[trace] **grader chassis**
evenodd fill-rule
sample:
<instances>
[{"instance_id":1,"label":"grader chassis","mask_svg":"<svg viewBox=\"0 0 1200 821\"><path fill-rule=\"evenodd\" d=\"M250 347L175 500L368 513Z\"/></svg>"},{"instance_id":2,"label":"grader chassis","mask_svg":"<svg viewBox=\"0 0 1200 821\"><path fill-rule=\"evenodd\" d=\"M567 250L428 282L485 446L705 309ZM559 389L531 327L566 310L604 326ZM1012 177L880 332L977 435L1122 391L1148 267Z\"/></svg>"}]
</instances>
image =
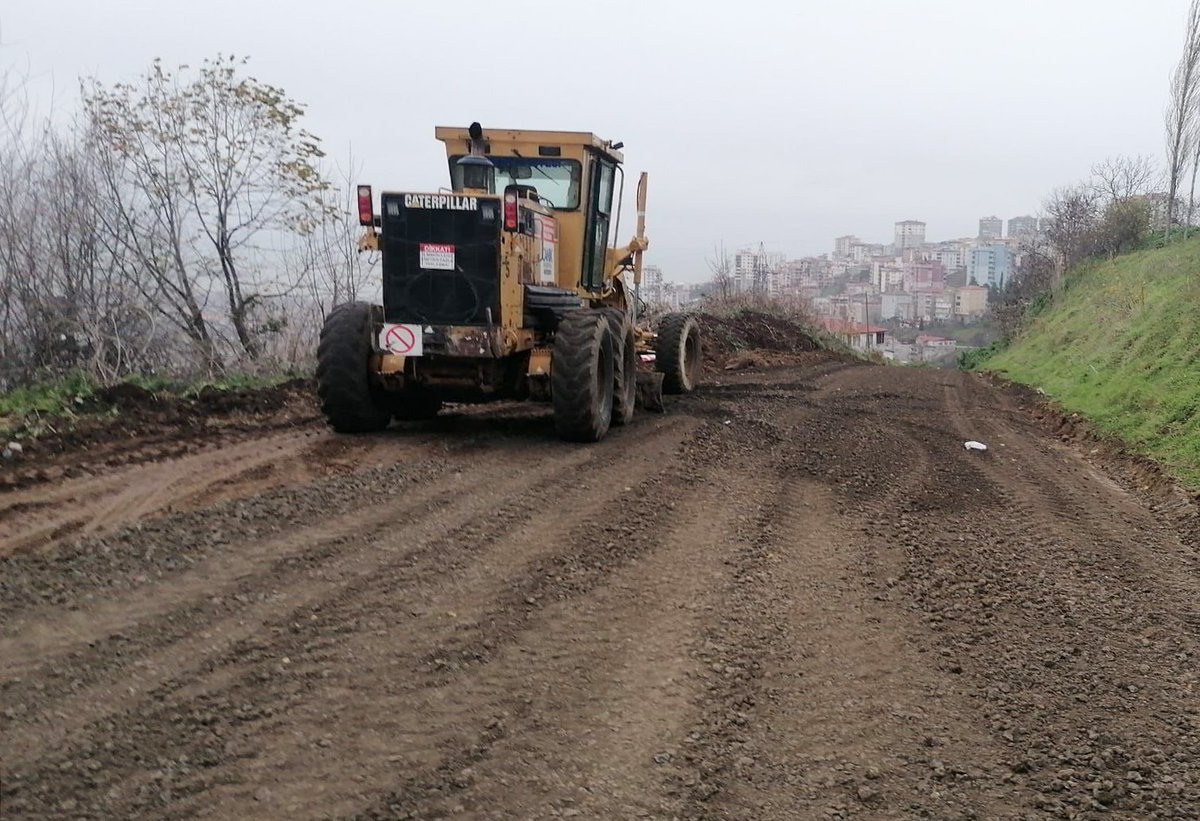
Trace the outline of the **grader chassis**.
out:
<instances>
[{"instance_id":1,"label":"grader chassis","mask_svg":"<svg viewBox=\"0 0 1200 821\"><path fill-rule=\"evenodd\" d=\"M693 316L670 313L654 331L638 319L637 302L628 280L640 285L645 239L646 174L641 174L637 189L637 231L627 245L615 246L624 180L622 146L583 132L496 130L485 133L476 122L466 129L438 127L434 134L446 147L451 186L437 193L382 192L377 213L371 187L358 186L359 220L366 230L359 249L382 253L382 306L358 302L335 307L322 329L318 353L318 391L327 421L340 433L379 431L393 420L432 419L446 402L480 402L509 399L552 402L555 428L563 439L585 442L601 440L611 426L629 423L638 404L661 408L661 393L687 393L697 385L701 354L699 330ZM654 352L655 374L639 370L641 354Z\"/></svg>"}]
</instances>

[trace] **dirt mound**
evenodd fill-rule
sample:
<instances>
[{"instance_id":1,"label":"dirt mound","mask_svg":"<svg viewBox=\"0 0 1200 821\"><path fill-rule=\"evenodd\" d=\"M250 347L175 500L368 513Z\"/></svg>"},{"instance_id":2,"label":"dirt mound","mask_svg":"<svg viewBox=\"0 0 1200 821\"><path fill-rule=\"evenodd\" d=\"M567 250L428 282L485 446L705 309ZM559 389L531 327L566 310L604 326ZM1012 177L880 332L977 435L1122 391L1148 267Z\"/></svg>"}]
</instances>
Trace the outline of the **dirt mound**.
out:
<instances>
[{"instance_id":1,"label":"dirt mound","mask_svg":"<svg viewBox=\"0 0 1200 821\"><path fill-rule=\"evenodd\" d=\"M98 408L110 408L127 409L152 405L157 401L155 395L150 391L140 386L129 383L121 383L113 386L101 389L92 395L91 406Z\"/></svg>"},{"instance_id":2,"label":"dirt mound","mask_svg":"<svg viewBox=\"0 0 1200 821\"><path fill-rule=\"evenodd\" d=\"M256 389L222 390L208 385L198 393L193 404L207 414L235 414L239 413L260 414L272 413L281 409L291 401L299 397L309 401L315 393L315 387L311 380L296 379L272 389Z\"/></svg>"},{"instance_id":3,"label":"dirt mound","mask_svg":"<svg viewBox=\"0 0 1200 821\"><path fill-rule=\"evenodd\" d=\"M317 417L312 380L297 379L267 388L224 390L209 385L190 397L155 393L137 385L121 384L97 391L82 405L78 416L39 420L38 434L22 438L21 459L0 464L0 492L92 472L105 468L166 458L197 449L210 441L242 438L255 432L311 422Z\"/></svg>"},{"instance_id":4,"label":"dirt mound","mask_svg":"<svg viewBox=\"0 0 1200 821\"><path fill-rule=\"evenodd\" d=\"M698 316L702 331L705 369L710 371L737 370L797 363L799 359L809 358L798 355L824 352L824 347L804 325L787 318L748 309L731 316L721 316L705 313Z\"/></svg>"}]
</instances>

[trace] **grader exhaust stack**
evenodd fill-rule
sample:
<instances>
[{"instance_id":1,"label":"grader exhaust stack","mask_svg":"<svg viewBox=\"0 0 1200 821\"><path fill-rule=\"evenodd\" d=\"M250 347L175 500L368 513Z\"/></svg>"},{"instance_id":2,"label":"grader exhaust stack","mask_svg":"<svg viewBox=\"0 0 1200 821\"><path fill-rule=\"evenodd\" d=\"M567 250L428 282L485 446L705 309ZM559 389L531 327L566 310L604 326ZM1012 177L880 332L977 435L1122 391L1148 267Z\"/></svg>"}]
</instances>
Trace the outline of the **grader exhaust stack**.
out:
<instances>
[{"instance_id":1,"label":"grader exhaust stack","mask_svg":"<svg viewBox=\"0 0 1200 821\"><path fill-rule=\"evenodd\" d=\"M381 252L383 304L354 303L335 307L323 328L318 353L318 388L324 415L338 432L364 432L384 429L393 419L420 420L437 415L444 403L520 399L552 403L555 428L564 439L583 442L600 440L612 426L630 423L639 397L644 407L661 407L661 389L682 394L693 390L699 375L700 341L696 320L687 314L668 314L655 332L637 323L635 299L626 277L640 284L643 268L647 175L642 172L637 186L637 235L620 247L610 231L621 163L620 145L583 132L487 129L474 122L469 128L438 127L434 134L445 145L451 186L437 193L383 191L377 212L370 187L360 186L359 214L366 230L359 249ZM657 378L641 376L640 361L653 351Z\"/></svg>"}]
</instances>

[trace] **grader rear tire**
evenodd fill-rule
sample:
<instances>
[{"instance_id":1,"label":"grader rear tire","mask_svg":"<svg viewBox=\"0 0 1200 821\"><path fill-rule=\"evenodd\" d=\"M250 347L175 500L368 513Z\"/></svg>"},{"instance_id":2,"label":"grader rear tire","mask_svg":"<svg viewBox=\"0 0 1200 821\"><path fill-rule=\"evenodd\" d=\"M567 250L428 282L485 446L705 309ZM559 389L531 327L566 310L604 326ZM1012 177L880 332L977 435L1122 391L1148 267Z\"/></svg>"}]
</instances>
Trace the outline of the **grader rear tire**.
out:
<instances>
[{"instance_id":1,"label":"grader rear tire","mask_svg":"<svg viewBox=\"0 0 1200 821\"><path fill-rule=\"evenodd\" d=\"M373 349L371 335L373 327L372 306L366 303L356 302L337 306L330 312L321 331L317 354L317 389L322 411L331 427L339 433L363 433L383 430L390 423L392 414L384 398L371 384L368 370Z\"/></svg>"},{"instance_id":2,"label":"grader rear tire","mask_svg":"<svg viewBox=\"0 0 1200 821\"><path fill-rule=\"evenodd\" d=\"M589 310L578 310L567 315L560 322L555 337L551 370L551 390L556 430L559 436L567 441L594 442L602 438L609 429L613 412L614 363L612 335L606 318L600 313Z\"/></svg>"},{"instance_id":3,"label":"grader rear tire","mask_svg":"<svg viewBox=\"0 0 1200 821\"><path fill-rule=\"evenodd\" d=\"M699 382L702 354L699 326L695 318L690 314L674 313L664 317L659 326L655 348L656 370L664 374L663 391L669 394L684 394L692 392Z\"/></svg>"},{"instance_id":4,"label":"grader rear tire","mask_svg":"<svg viewBox=\"0 0 1200 821\"><path fill-rule=\"evenodd\" d=\"M603 312L608 322L613 339L615 368L614 369L614 393L612 423L618 426L626 425L631 421L634 414L637 396L637 362L636 341L633 327L628 312L614 308L606 308Z\"/></svg>"}]
</instances>

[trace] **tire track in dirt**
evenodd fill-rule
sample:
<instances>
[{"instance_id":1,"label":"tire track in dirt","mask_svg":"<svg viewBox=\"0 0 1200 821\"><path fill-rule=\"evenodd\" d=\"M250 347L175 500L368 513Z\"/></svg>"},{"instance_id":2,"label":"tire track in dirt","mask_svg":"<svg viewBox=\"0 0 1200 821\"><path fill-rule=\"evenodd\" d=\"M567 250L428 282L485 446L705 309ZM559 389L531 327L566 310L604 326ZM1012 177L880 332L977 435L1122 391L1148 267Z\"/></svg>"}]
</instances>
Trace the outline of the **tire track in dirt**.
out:
<instances>
[{"instance_id":1,"label":"tire track in dirt","mask_svg":"<svg viewBox=\"0 0 1200 821\"><path fill-rule=\"evenodd\" d=\"M317 528L308 528L300 539L286 535L220 557L155 588L151 597L134 601L123 598L106 600L84 611L73 611L66 620L21 625L18 639L0 640L0 656L8 662L1 673L5 680L5 699L17 703L45 702L41 716L26 714L26 733L6 736L7 758L11 765L62 744L69 735L116 710L127 696L148 692L199 667L205 658L249 638L282 607L297 608L321 592L319 586L300 596L283 592L315 575L330 582L371 573L375 564L393 557L391 549L372 554L384 535L394 531L396 520L419 513L437 517L500 475L484 473L472 482L430 487L394 509L380 505L368 511L355 510ZM38 686L36 693L20 686L23 677L48 675L58 686ZM50 713L70 720L48 718Z\"/></svg>"},{"instance_id":2,"label":"tire track in dirt","mask_svg":"<svg viewBox=\"0 0 1200 821\"><path fill-rule=\"evenodd\" d=\"M1200 748L1200 708L1196 707L1200 637L1196 629L1200 582L1194 571L1195 550L1131 497L1062 446L1012 426L1010 414L986 412L1006 401L966 377L961 391L947 397L950 417L958 430L979 430L998 444L993 459L981 461L989 471L1004 477L1001 501L1010 515L963 523L963 529L984 542L1013 545L1015 553L999 558L986 552L972 557L978 578L986 580L991 613L979 614L966 603L953 602L955 620L945 625L986 683L983 699L994 731L1007 743L1012 777L1029 785L1032 806L1057 815L1155 812L1169 818L1181 799L1200 807L1200 787L1191 776ZM998 650L975 635L981 625L1014 638ZM979 664L980 650L997 654L1004 663ZM946 595L935 590L926 596L946 610ZM1177 705L1192 700L1193 708L1181 713Z\"/></svg>"},{"instance_id":3,"label":"tire track in dirt","mask_svg":"<svg viewBox=\"0 0 1200 821\"><path fill-rule=\"evenodd\" d=\"M263 778L278 770L293 772L298 780L279 787L279 793L293 798L275 810L287 814L299 813L317 788L323 797L342 792L344 803L326 807L325 813L354 812L368 799L371 782L394 783L395 762L403 760L402 769L417 772L402 791L410 801L424 783L442 784L441 775L457 773L456 762L482 760L503 724L499 713L485 712L468 698L474 688L460 677L480 664L488 665L512 638L511 633L491 644L489 657L428 666L433 648L460 634L506 592L511 578L504 572L544 561L558 549L598 530L601 522L612 524L610 510L627 508L621 501L637 498L668 480L659 477L694 424L675 421L671 433L613 460L606 471L580 471L587 479L558 500L564 507L519 514L519 528L501 528L466 548L458 538L446 544L436 567L414 569L403 586L415 592L399 611L388 601L388 589L365 588L320 613L304 646L290 656L296 669L358 669L356 675L387 683L368 704L350 705L336 697L344 685L339 675L328 680L329 696L316 694L291 712L288 736L271 740L272 758L262 762ZM407 740L400 754L395 746L383 747L374 766L361 766L359 786L345 783L337 755L314 756L309 745L295 743L295 736L312 738L343 724L371 729L350 740L352 744L379 743L380 736ZM232 783L227 788L234 806L246 803L251 789ZM481 714L488 718L459 741L464 716ZM609 568L628 559L628 553L614 552L599 562ZM380 646L379 635L406 635L403 644ZM346 626L367 621L373 630L346 630ZM524 712L523 703L511 703L508 712L513 715ZM494 689L492 667L487 665L488 689ZM383 704L387 720L374 719ZM279 756L289 759L289 766L278 766ZM564 485L560 478L547 484ZM573 503L573 493L584 497Z\"/></svg>"},{"instance_id":4,"label":"tire track in dirt","mask_svg":"<svg viewBox=\"0 0 1200 821\"><path fill-rule=\"evenodd\" d=\"M31 645L0 677L6 694L0 726L26 743L14 773L9 735L2 735L5 815L180 818L651 817L688 818L1193 818L1200 803L1200 614L1193 552L1164 520L1044 435L1000 396L955 373L829 363L734 375L587 449L554 444L541 414L520 407L451 415L425 428L354 440L324 438L311 451L333 474L262 492L253 470L227 488L254 495L213 505L226 489L193 497L200 513L151 514L136 527L0 561L0 609L49 635L44 663ZM997 442L986 456L963 451L963 438ZM9 620L0 633L16 649L26 632ZM405 502L377 497L381 484L414 494ZM74 636L54 639L55 625L71 626ZM402 452L411 464L387 467Z\"/></svg>"},{"instance_id":5,"label":"tire track in dirt","mask_svg":"<svg viewBox=\"0 0 1200 821\"><path fill-rule=\"evenodd\" d=\"M8 623L7 635L0 639L1 676L22 674L22 665L41 662L77 644L97 645L107 633L138 625L180 608L182 603L223 593L223 587L236 582L239 587L232 594L255 589L269 578L278 586L286 585L297 568L304 569L343 545L350 534L365 539L395 527L395 520L460 497L467 499L490 484L499 484L511 476L511 451L503 450L477 457L472 466L480 475L463 476L462 465L445 461L412 463L406 467L368 473L353 480L347 513L331 520L328 508L318 527L307 529L297 537L273 524L277 511L296 501L295 497L283 496L284 507L274 504L259 510L234 510L234 519L265 525L275 537L258 542L262 530L250 526L242 536L250 541L234 550L229 538L219 542L220 551L179 574L162 578L149 595L137 588L130 597L109 596L86 608L67 611L50 611L51 618L40 620L36 610ZM570 454L561 469L568 470L587 454ZM391 507L381 502L402 494L400 507ZM176 523L176 529L187 530L191 517ZM194 620L197 611L186 611L184 621ZM178 542L173 548L185 552L191 546ZM371 487L373 496L358 493L363 487ZM127 645L119 654L128 657L131 651ZM121 642L130 642L130 635L121 635ZM442 485L431 483L444 475Z\"/></svg>"},{"instance_id":6,"label":"tire track in dirt","mask_svg":"<svg viewBox=\"0 0 1200 821\"><path fill-rule=\"evenodd\" d=\"M431 817L484 814L495 801L502 801L511 817L542 818L564 813L598 817L628 817L655 812L662 802L653 772L655 755L677 728L688 702L685 672L690 663L680 645L698 617L706 582L720 575L723 560L718 552L680 572L679 553L694 551L696 538L713 536L708 526L701 535L695 514L732 505L721 494L710 491L679 507L633 555L605 551L604 537L593 542L592 574L604 573L602 583L569 588L544 608L518 618L522 627L484 660L486 675L433 676L428 700L471 704L470 714L490 716L504 728L504 737L473 757L470 769L451 767L464 759L469 748L462 746L431 770L413 777L355 818ZM466 733L461 742L468 744L478 730Z\"/></svg>"},{"instance_id":7,"label":"tire track in dirt","mask_svg":"<svg viewBox=\"0 0 1200 821\"><path fill-rule=\"evenodd\" d=\"M0 640L0 675L20 673L23 659L44 661L74 644L96 644L107 633L145 622L192 599L212 597L235 580L242 588L253 589L265 576L273 578L319 560L353 534L365 540L431 505L440 506L459 496L467 498L492 483L502 484L510 480L514 445L495 446L472 458L470 474L463 474L466 465L450 457L437 460L412 458L411 446L383 437L371 442L360 439L325 439L315 447L359 467L358 475L349 480L330 480L310 493L274 494L264 503L257 498L208 510L203 518L230 518L238 526L219 535L214 544L191 544L187 532L198 517L177 518L151 527L151 537L144 542L147 554L161 550L167 533L177 539L169 550L200 556L177 573L156 575L150 596L142 588L151 581L143 577L127 597L118 589L88 607L65 610L44 608L52 617L40 618L38 608L13 613ZM279 525L278 517L294 509L312 509L316 524L295 534ZM128 575L130 559L136 563L137 555L112 557L126 565L113 568L113 577ZM142 523L116 538L127 543L133 535L142 535L148 526ZM86 586L69 591L77 598L97 598ZM112 553L104 541L90 545L99 553ZM405 464L367 471L373 465L392 464L394 457ZM42 565L42 558L32 557L25 562ZM256 574L263 562L271 562L269 568ZM528 466L535 470L545 459ZM566 454L569 460L586 456ZM636 443L641 432L627 441ZM206 548L214 555L202 556Z\"/></svg>"},{"instance_id":8,"label":"tire track in dirt","mask_svg":"<svg viewBox=\"0 0 1200 821\"><path fill-rule=\"evenodd\" d=\"M467 626L468 640L460 632L451 648L439 646L437 659L453 655L452 649L482 647L485 653L462 649L452 670L434 669L432 702L484 699L490 708L469 710L501 722L505 736L484 750L458 749L430 773L412 778L358 818L433 817L480 814L500 798L511 817L538 818L578 814L590 817L628 817L657 814L673 800L659 788L656 767L686 724L694 664L685 650L688 637L713 604L711 598L729 557L724 547L725 526L752 504L755 481L723 464L735 440L729 429L711 424L697 432L684 456L688 471L653 480L655 493L642 492L615 516L598 517L579 528L565 551L533 563L483 619ZM466 734L468 743L485 727ZM509 719L516 714L525 719L514 725Z\"/></svg>"},{"instance_id":9,"label":"tire track in dirt","mask_svg":"<svg viewBox=\"0 0 1200 821\"><path fill-rule=\"evenodd\" d=\"M338 614L345 606L361 609L364 598L368 599L375 580L397 561L419 569L423 563L416 556L424 556L425 572L431 572L430 561L444 566L449 553L464 546L478 547L506 532L502 526L481 540L471 538L473 534L483 535L477 520L484 511L517 510L516 514L509 517L513 527L529 516L525 508L512 505L524 493L546 492L568 482L572 475L592 469L598 478L614 479L628 470L628 465L623 464L620 451L610 448L606 450L596 449L563 449L568 458L564 463L561 457L554 457L557 466L549 472L533 470L542 477L532 485L522 486L500 481L490 482L491 486L469 497L469 509L461 511L457 522L440 527L429 524L424 531L416 530L409 533L418 549L414 552L396 554L390 563L380 561L363 572L357 573L350 584L342 586L331 596L314 594L307 600L296 601L294 596L283 602L286 609L273 622L277 627L271 629L269 621L262 627L278 631L285 623L298 623L308 611ZM625 439L627 444L635 446L639 439L676 437L687 431L678 420L668 424L636 426ZM245 650L252 653L254 641L244 640L233 644L234 650L214 665L216 672L226 665L237 665ZM145 696L159 702L170 696L172 686L168 685ZM191 700L201 703L212 697L211 693L198 692ZM646 469L661 469L660 462L652 459L647 462ZM235 687L254 685L243 676L235 683ZM511 479L511 463L498 472ZM173 656L185 655L179 647L168 649ZM102 736L111 731L100 726ZM380 601L376 606L395 606ZM502 501L501 496L508 499L509 503ZM580 510L590 509L585 505ZM285 616L285 612L296 616Z\"/></svg>"},{"instance_id":10,"label":"tire track in dirt","mask_svg":"<svg viewBox=\"0 0 1200 821\"><path fill-rule=\"evenodd\" d=\"M777 489L761 495L760 514L744 530L721 621L711 627L695 650L709 670L706 695L696 706L698 719L673 778L673 788L683 796L682 818L793 818L864 811L873 817L904 817L923 806L909 797L914 782L928 781L929 728L968 724L960 710L938 701L944 694L937 677L919 676L925 660L903 637L917 629L889 601L888 584L903 571L903 555L859 535L872 512L892 509L901 500L923 496L931 465L920 439L904 431L862 430L863 406L885 397L842 390L845 372L820 380L818 393L807 393L801 410L781 417L780 438L786 444L772 461ZM872 471L844 457L847 438L859 451L872 453ZM936 800L926 803L941 812L946 806Z\"/></svg>"},{"instance_id":11,"label":"tire track in dirt","mask_svg":"<svg viewBox=\"0 0 1200 821\"><path fill-rule=\"evenodd\" d=\"M217 449L122 468L100 475L0 495L0 556L49 546L67 538L109 533L126 524L160 515L197 510L278 487L303 485L333 473L362 469L354 460L371 454L378 464L383 452L394 453L397 459L426 453L427 443L404 445L399 437L378 437L373 441L344 442L319 429L286 432Z\"/></svg>"},{"instance_id":12,"label":"tire track in dirt","mask_svg":"<svg viewBox=\"0 0 1200 821\"><path fill-rule=\"evenodd\" d=\"M830 490L813 482L789 482L768 540L770 585L778 599L779 641L768 644L763 656L762 694L754 698L760 715L753 720L720 800L692 806L696 817L736 818L747 812L761 818L861 816L875 818L958 817L971 812L994 818L1007 805L1001 796L989 795L1000 758L953 679L936 668L917 639L923 626L896 604L892 589L897 580L875 575L884 566L873 555L875 543L858 532L861 513L831 519L826 512L835 506ZM946 772L962 774L964 783L951 787L940 786L936 780ZM781 655L777 645L796 648Z\"/></svg>"}]
</instances>

